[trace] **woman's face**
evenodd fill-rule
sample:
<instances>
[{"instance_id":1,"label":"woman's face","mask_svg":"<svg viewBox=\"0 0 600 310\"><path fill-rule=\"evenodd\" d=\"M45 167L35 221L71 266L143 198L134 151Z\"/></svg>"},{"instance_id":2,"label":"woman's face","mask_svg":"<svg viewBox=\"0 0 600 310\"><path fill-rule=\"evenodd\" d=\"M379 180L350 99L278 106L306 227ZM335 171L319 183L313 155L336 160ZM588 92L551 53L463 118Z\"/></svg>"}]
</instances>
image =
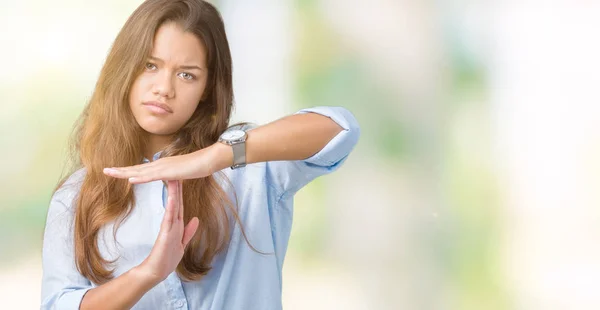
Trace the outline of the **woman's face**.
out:
<instances>
[{"instance_id":1,"label":"woman's face","mask_svg":"<svg viewBox=\"0 0 600 310\"><path fill-rule=\"evenodd\" d=\"M147 59L144 70L134 81L130 92L129 101L130 108L138 124L146 131L152 135L167 136L175 133L191 118L203 95L208 75L206 67L206 51L200 40L191 33L182 31L176 23L165 23L160 27L155 35L151 57Z\"/></svg>"}]
</instances>

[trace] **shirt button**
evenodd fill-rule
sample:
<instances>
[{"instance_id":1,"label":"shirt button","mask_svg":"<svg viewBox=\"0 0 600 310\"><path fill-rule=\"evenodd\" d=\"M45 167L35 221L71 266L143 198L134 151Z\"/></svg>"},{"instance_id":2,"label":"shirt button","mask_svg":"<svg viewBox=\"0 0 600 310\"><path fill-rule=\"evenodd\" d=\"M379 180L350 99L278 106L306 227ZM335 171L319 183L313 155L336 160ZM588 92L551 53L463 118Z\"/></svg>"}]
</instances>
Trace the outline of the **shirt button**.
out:
<instances>
[{"instance_id":1,"label":"shirt button","mask_svg":"<svg viewBox=\"0 0 600 310\"><path fill-rule=\"evenodd\" d=\"M184 305L184 301L180 300L179 299L176 303L176 307L180 308L181 307Z\"/></svg>"}]
</instances>

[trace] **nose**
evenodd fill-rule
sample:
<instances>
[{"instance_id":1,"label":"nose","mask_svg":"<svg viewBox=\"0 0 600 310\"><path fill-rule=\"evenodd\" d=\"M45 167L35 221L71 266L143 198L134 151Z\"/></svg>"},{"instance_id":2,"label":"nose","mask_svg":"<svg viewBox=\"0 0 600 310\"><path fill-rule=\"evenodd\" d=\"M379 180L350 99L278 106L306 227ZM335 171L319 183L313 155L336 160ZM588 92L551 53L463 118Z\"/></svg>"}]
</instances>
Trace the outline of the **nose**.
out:
<instances>
[{"instance_id":1,"label":"nose","mask_svg":"<svg viewBox=\"0 0 600 310\"><path fill-rule=\"evenodd\" d=\"M174 97L175 92L172 79L169 73L165 70L162 74L158 74L155 81L153 89L153 94L161 97L170 98Z\"/></svg>"}]
</instances>

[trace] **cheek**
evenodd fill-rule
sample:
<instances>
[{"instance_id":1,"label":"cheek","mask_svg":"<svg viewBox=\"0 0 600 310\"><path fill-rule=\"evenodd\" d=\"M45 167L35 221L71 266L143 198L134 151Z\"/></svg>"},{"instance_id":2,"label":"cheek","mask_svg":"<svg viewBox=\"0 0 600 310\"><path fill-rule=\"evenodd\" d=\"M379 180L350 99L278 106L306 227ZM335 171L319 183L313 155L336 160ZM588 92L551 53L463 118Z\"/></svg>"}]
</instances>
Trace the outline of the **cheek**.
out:
<instances>
[{"instance_id":1,"label":"cheek","mask_svg":"<svg viewBox=\"0 0 600 310\"><path fill-rule=\"evenodd\" d=\"M134 117L140 126L145 130L154 134L170 134L178 130L191 119L201 99L205 87L203 82L201 85L175 85L175 97L168 102L173 105L175 113L164 118L154 116L145 110L141 102L148 99L148 95L151 91L152 81L148 78L142 75L134 81L131 87L129 97L129 105Z\"/></svg>"},{"instance_id":2,"label":"cheek","mask_svg":"<svg viewBox=\"0 0 600 310\"><path fill-rule=\"evenodd\" d=\"M148 83L147 79L144 79L143 75L140 75L133 83L130 90L129 95L129 101L130 107L132 107L137 104L142 102L142 100L147 87Z\"/></svg>"},{"instance_id":3,"label":"cheek","mask_svg":"<svg viewBox=\"0 0 600 310\"><path fill-rule=\"evenodd\" d=\"M182 88L178 94L181 103L180 110L182 115L186 120L190 118L200 103L204 87L200 87L196 86L197 87L187 87L183 89Z\"/></svg>"}]
</instances>

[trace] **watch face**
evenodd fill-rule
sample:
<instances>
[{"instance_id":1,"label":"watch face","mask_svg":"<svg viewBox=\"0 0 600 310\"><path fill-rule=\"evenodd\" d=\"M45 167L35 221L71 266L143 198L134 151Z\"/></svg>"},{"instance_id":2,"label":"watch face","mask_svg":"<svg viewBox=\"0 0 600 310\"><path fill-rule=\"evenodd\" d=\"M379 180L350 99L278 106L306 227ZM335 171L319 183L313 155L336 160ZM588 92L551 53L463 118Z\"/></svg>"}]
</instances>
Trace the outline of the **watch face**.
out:
<instances>
[{"instance_id":1,"label":"watch face","mask_svg":"<svg viewBox=\"0 0 600 310\"><path fill-rule=\"evenodd\" d=\"M223 133L221 137L222 139L230 141L235 140L242 138L245 134L245 132L241 130L231 130Z\"/></svg>"}]
</instances>

